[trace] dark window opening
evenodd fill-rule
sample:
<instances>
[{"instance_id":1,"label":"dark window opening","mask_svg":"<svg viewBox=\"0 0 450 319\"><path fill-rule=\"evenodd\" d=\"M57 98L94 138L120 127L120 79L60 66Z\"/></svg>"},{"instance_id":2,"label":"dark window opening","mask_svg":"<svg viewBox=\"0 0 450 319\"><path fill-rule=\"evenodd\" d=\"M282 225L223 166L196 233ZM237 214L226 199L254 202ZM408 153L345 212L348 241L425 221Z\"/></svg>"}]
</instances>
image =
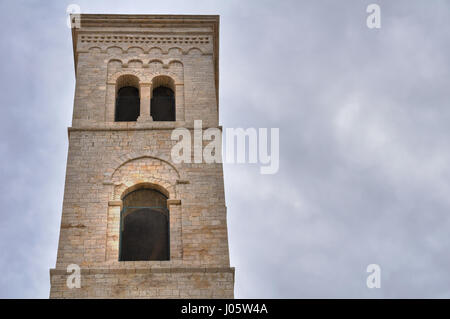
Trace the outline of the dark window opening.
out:
<instances>
[{"instance_id":1,"label":"dark window opening","mask_svg":"<svg viewBox=\"0 0 450 319\"><path fill-rule=\"evenodd\" d=\"M117 95L116 102L115 121L136 121L139 116L140 112L140 105L139 90L136 88L131 86L127 86L119 89Z\"/></svg>"},{"instance_id":2,"label":"dark window opening","mask_svg":"<svg viewBox=\"0 0 450 319\"><path fill-rule=\"evenodd\" d=\"M170 260L169 241L169 212L167 208L167 197L158 191L151 189L139 189L128 194L123 200L123 209L121 213L119 261L126 261Z\"/></svg>"},{"instance_id":3,"label":"dark window opening","mask_svg":"<svg viewBox=\"0 0 450 319\"><path fill-rule=\"evenodd\" d=\"M160 86L153 90L151 102L151 115L154 121L175 121L175 99L173 90L168 87Z\"/></svg>"}]
</instances>

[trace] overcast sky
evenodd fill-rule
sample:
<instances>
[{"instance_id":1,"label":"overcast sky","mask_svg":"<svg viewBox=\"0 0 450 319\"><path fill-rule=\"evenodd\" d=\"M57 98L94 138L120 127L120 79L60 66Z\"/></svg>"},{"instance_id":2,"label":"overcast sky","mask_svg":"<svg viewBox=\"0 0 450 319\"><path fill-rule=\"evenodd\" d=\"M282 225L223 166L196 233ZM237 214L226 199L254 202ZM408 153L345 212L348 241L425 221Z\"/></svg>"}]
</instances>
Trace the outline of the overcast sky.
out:
<instances>
[{"instance_id":1,"label":"overcast sky","mask_svg":"<svg viewBox=\"0 0 450 319\"><path fill-rule=\"evenodd\" d=\"M67 155L67 127L71 125L74 88L74 71L70 29L66 25L66 6L77 3L83 13L194 14L220 14L220 116L223 127L280 127L280 169L276 175L260 175L258 165L224 165L231 263L236 269L235 296L241 298L345 298L450 297L450 1L312 1L229 1L91 1L1 1L0 6L1 61L0 174L0 297L47 298L49 293L49 269L55 266ZM381 266L381 289L366 288L366 266L373 263ZM366 8L372 2L381 6L381 29L368 29Z\"/></svg>"}]
</instances>

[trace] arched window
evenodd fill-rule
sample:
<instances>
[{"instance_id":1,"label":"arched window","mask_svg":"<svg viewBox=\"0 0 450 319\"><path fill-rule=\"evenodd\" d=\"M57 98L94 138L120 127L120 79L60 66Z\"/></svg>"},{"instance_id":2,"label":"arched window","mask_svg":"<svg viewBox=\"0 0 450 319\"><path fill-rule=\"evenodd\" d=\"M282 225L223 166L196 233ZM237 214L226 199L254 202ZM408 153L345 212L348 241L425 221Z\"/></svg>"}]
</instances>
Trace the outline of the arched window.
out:
<instances>
[{"instance_id":1,"label":"arched window","mask_svg":"<svg viewBox=\"0 0 450 319\"><path fill-rule=\"evenodd\" d=\"M169 260L169 212L167 208L167 197L159 191L152 189L141 188L126 195L123 199L123 209L121 213L120 238L119 261L125 261Z\"/></svg>"},{"instance_id":2,"label":"arched window","mask_svg":"<svg viewBox=\"0 0 450 319\"><path fill-rule=\"evenodd\" d=\"M116 122L125 121L136 121L140 114L140 96L138 86L139 88L139 80L134 76L129 75L125 75L120 77L117 81L116 90L116 97L115 120Z\"/></svg>"},{"instance_id":3,"label":"arched window","mask_svg":"<svg viewBox=\"0 0 450 319\"><path fill-rule=\"evenodd\" d=\"M159 76L152 80L152 85L153 89L151 101L151 115L154 121L176 121L175 112L175 97L174 90L175 88L173 80L169 77L165 76Z\"/></svg>"}]
</instances>

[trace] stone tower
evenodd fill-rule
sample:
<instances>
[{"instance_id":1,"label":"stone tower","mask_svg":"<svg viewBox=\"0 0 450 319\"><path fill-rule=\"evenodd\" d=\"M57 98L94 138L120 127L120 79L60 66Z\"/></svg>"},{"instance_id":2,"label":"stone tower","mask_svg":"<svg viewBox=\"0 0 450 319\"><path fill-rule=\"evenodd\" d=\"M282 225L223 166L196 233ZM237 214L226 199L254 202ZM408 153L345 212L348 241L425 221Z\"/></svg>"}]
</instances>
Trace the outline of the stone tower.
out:
<instances>
[{"instance_id":1,"label":"stone tower","mask_svg":"<svg viewBox=\"0 0 450 319\"><path fill-rule=\"evenodd\" d=\"M218 120L218 92L219 16L171 15L119 15L81 14L72 30L76 83L72 125L68 130L69 145L61 225L56 267L50 270L51 298L234 298L234 268L230 267L229 258L222 163L175 163L171 156L171 148L179 141L170 139L174 128L186 128L193 135L194 120L202 120L202 128L220 128ZM68 265L79 265L81 286L69 288L67 281L72 272L68 272Z\"/></svg>"}]
</instances>

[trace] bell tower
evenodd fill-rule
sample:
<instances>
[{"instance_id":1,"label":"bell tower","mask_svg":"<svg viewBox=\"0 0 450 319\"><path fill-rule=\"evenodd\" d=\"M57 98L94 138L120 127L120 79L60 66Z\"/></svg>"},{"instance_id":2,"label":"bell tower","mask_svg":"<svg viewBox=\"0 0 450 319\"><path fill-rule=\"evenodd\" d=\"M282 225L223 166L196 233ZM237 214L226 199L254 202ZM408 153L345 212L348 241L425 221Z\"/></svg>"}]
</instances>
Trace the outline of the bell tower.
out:
<instances>
[{"instance_id":1,"label":"bell tower","mask_svg":"<svg viewBox=\"0 0 450 319\"><path fill-rule=\"evenodd\" d=\"M234 298L234 268L230 267L222 163L177 162L172 159L171 150L178 141L172 138L173 130L183 128L194 136L194 121L202 120L202 130L212 128L220 129L218 115L219 16L199 15L122 15L80 14L72 31L76 81L72 126L68 128L69 144L60 234L56 266L50 270L51 298ZM67 283L79 273L79 288Z\"/></svg>"}]
</instances>

